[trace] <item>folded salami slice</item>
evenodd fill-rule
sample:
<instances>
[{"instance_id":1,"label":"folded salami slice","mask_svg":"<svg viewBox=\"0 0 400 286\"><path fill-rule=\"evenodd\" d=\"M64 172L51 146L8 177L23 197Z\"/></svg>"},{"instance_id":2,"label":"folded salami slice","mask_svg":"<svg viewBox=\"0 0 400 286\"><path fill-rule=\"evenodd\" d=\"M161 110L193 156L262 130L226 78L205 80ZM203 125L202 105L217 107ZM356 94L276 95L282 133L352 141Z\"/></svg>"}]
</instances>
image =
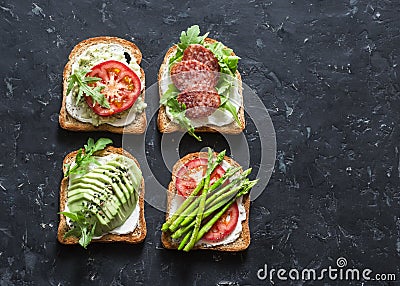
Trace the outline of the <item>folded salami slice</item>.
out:
<instances>
[{"instance_id":1,"label":"folded salami slice","mask_svg":"<svg viewBox=\"0 0 400 286\"><path fill-rule=\"evenodd\" d=\"M209 90L215 87L217 83L218 79L218 73L211 71L208 66L196 60L190 60L177 63L171 67L171 78L176 87L181 91L198 90Z\"/></svg>"},{"instance_id":2,"label":"folded salami slice","mask_svg":"<svg viewBox=\"0 0 400 286\"><path fill-rule=\"evenodd\" d=\"M197 118L206 117L212 114L219 107L221 102L220 97L218 93L214 91L204 91L186 91L182 92L178 95L177 99L180 103L184 103L186 106L186 116L189 118Z\"/></svg>"},{"instance_id":3,"label":"folded salami slice","mask_svg":"<svg viewBox=\"0 0 400 286\"><path fill-rule=\"evenodd\" d=\"M209 67L211 71L218 72L219 72L220 68L218 61L218 60L212 52L203 46L199 44L191 44L184 50L182 61L196 60L204 64L208 67Z\"/></svg>"}]
</instances>

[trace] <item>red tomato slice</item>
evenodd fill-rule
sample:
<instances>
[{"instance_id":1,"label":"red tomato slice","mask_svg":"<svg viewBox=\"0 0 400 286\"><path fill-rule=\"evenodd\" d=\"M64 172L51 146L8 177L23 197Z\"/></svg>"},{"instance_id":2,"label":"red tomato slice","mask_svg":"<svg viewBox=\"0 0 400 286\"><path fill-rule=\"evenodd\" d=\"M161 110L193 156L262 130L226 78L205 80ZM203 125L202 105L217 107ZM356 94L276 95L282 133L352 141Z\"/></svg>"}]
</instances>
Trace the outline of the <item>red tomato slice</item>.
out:
<instances>
[{"instance_id":1,"label":"red tomato slice","mask_svg":"<svg viewBox=\"0 0 400 286\"><path fill-rule=\"evenodd\" d=\"M207 158L196 158L186 163L177 173L176 184L176 188L179 195L186 197L190 195L197 185L198 181L194 178L196 174L199 180L205 174L207 167ZM210 180L210 184L214 183L217 180L222 177L225 171L219 164L216 168L211 175Z\"/></svg>"},{"instance_id":2,"label":"red tomato slice","mask_svg":"<svg viewBox=\"0 0 400 286\"><path fill-rule=\"evenodd\" d=\"M100 81L90 84L91 87L101 86L105 87L102 91L109 103L110 107L109 109L101 106L97 103L93 105L93 99L89 96L85 96L86 101L95 113L101 116L109 116L126 110L132 106L140 95L141 87L141 83L139 77L128 66L118 61L110 60L101 63L93 67L89 73L86 76L102 78Z\"/></svg>"},{"instance_id":3,"label":"red tomato slice","mask_svg":"<svg viewBox=\"0 0 400 286\"><path fill-rule=\"evenodd\" d=\"M226 237L233 232L238 222L239 214L238 204L235 201L230 207L216 222L208 232L204 235L202 239L206 241L213 242L218 242L222 240Z\"/></svg>"}]
</instances>

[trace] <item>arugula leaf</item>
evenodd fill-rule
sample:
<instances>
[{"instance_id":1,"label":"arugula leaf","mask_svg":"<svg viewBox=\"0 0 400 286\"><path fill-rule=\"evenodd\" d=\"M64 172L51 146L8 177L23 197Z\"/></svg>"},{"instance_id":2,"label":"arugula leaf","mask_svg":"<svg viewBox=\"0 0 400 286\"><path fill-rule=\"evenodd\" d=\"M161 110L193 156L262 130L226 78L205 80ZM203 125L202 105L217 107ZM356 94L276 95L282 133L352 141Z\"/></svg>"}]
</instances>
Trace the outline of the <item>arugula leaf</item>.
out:
<instances>
[{"instance_id":1,"label":"arugula leaf","mask_svg":"<svg viewBox=\"0 0 400 286\"><path fill-rule=\"evenodd\" d=\"M198 25L194 25L190 27L189 27L186 32L182 31L180 38L180 42L181 41L178 45L179 47L183 49L187 48L190 44L203 44L204 40L208 35L208 33L202 36L198 36L200 35L200 29Z\"/></svg>"},{"instance_id":2,"label":"arugula leaf","mask_svg":"<svg viewBox=\"0 0 400 286\"><path fill-rule=\"evenodd\" d=\"M177 97L180 91L175 87L175 85L171 83L168 87L167 91L163 94L160 100L160 104L163 105L168 106L171 115L179 124L182 128L186 129L189 134L194 137L199 141L202 139L194 133L194 128L191 123L190 119L186 117L185 112L186 112L186 108L185 104L181 104L177 101Z\"/></svg>"},{"instance_id":3,"label":"arugula leaf","mask_svg":"<svg viewBox=\"0 0 400 286\"><path fill-rule=\"evenodd\" d=\"M107 145L112 144L112 140L107 138L99 138L95 143L93 138L89 138L87 143L84 148L79 149L75 157L75 165L71 168L70 164L65 165L66 170L64 177L66 177L72 174L81 174L87 172L87 168L90 163L98 163L92 155L97 151L103 150ZM82 151L85 150L85 152Z\"/></svg>"},{"instance_id":4,"label":"arugula leaf","mask_svg":"<svg viewBox=\"0 0 400 286\"><path fill-rule=\"evenodd\" d=\"M187 118L185 114L186 110L186 108L185 104L181 104L177 101L176 97L172 97L167 101L166 105L170 108L169 110L172 116L179 124L182 128L186 129L188 133L199 141L202 141L200 136L199 136L195 134L195 130L189 118Z\"/></svg>"},{"instance_id":5,"label":"arugula leaf","mask_svg":"<svg viewBox=\"0 0 400 286\"><path fill-rule=\"evenodd\" d=\"M190 45L193 44L199 44L203 45L205 39L208 35L208 33L207 33L202 36L200 36L200 29L198 25L194 25L190 27L189 27L186 32L184 31L181 32L180 41L181 42L177 44L177 51L175 55L174 56L170 58L169 64L170 68L174 62L179 61L180 61L183 55L184 50Z\"/></svg>"},{"instance_id":6,"label":"arugula leaf","mask_svg":"<svg viewBox=\"0 0 400 286\"><path fill-rule=\"evenodd\" d=\"M160 104L162 105L166 105L169 99L170 100L172 98L176 98L178 96L179 92L179 90L175 87L176 86L172 83L168 85L168 89L167 90L162 96L160 100Z\"/></svg>"},{"instance_id":7,"label":"arugula leaf","mask_svg":"<svg viewBox=\"0 0 400 286\"><path fill-rule=\"evenodd\" d=\"M237 124L241 127L242 127L242 123L240 121L238 117L238 114L236 108L228 98L222 95L220 95L221 97L221 104L219 108L224 109L231 113Z\"/></svg>"},{"instance_id":8,"label":"arugula leaf","mask_svg":"<svg viewBox=\"0 0 400 286\"><path fill-rule=\"evenodd\" d=\"M224 74L220 74L220 77L218 83L216 87L218 94L228 97L232 87L236 86L236 78L230 75Z\"/></svg>"},{"instance_id":9,"label":"arugula leaf","mask_svg":"<svg viewBox=\"0 0 400 286\"><path fill-rule=\"evenodd\" d=\"M235 76L236 70L237 70L238 60L241 59L237 56L232 55L233 51L232 49L228 48L220 42L216 42L214 43L209 43L205 45L206 48L212 51L217 58L221 69L221 73L231 74L229 75Z\"/></svg>"},{"instance_id":10,"label":"arugula leaf","mask_svg":"<svg viewBox=\"0 0 400 286\"><path fill-rule=\"evenodd\" d=\"M67 95L76 87L78 92L77 97L77 104L81 101L83 94L92 97L93 103L97 103L103 107L110 108L109 103L104 94L100 93L104 88L104 86L93 87L88 84L90 84L101 80L101 78L95 77L86 77L86 75L90 70L82 69L78 70L71 75L68 80Z\"/></svg>"},{"instance_id":11,"label":"arugula leaf","mask_svg":"<svg viewBox=\"0 0 400 286\"><path fill-rule=\"evenodd\" d=\"M72 229L65 233L64 238L72 236L79 238L79 244L85 248L86 249L88 244L90 243L94 235L94 233L96 226L96 221L93 225L86 219L84 214L81 212L76 213L68 212L60 212L60 214L62 214L69 218L75 223L75 227L72 228Z\"/></svg>"},{"instance_id":12,"label":"arugula leaf","mask_svg":"<svg viewBox=\"0 0 400 286\"><path fill-rule=\"evenodd\" d=\"M216 87L216 89L221 98L220 109L224 109L231 113L234 119L241 128L242 124L238 118L238 114L235 106L234 106L229 98L231 88L236 86L236 78L226 74L220 74L220 79Z\"/></svg>"},{"instance_id":13,"label":"arugula leaf","mask_svg":"<svg viewBox=\"0 0 400 286\"><path fill-rule=\"evenodd\" d=\"M108 138L101 138L96 141L95 143L93 138L89 138L88 141L87 145L84 145L86 154L90 154L90 157L94 152L98 151L103 150L107 145L112 144L112 140Z\"/></svg>"}]
</instances>

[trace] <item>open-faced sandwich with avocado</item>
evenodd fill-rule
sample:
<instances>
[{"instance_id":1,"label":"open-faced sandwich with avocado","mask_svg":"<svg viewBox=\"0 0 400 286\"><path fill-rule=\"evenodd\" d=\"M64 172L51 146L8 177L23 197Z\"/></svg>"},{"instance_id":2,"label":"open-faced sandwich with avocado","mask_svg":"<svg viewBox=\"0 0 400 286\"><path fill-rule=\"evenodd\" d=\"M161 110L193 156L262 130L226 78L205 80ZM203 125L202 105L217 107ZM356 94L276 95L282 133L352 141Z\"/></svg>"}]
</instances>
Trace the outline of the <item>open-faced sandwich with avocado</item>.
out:
<instances>
[{"instance_id":1,"label":"open-faced sandwich with avocado","mask_svg":"<svg viewBox=\"0 0 400 286\"><path fill-rule=\"evenodd\" d=\"M145 73L140 66L142 55L138 47L130 41L114 37L95 37L83 41L76 45L70 54L63 73L63 96L62 105L59 116L59 122L62 128L74 131L107 131L115 133L126 133L139 134L144 133L146 125L145 104Z\"/></svg>"},{"instance_id":2,"label":"open-faced sandwich with avocado","mask_svg":"<svg viewBox=\"0 0 400 286\"><path fill-rule=\"evenodd\" d=\"M60 193L60 221L58 229L58 241L64 244L81 244L85 249L91 241L102 242L114 242L137 243L142 242L146 235L146 225L144 217L144 180L137 160L130 154L121 148L116 148L108 145L112 143L111 139L101 138L96 142L91 138L84 147L67 155L63 162L63 169L64 177L61 182Z\"/></svg>"},{"instance_id":3,"label":"open-faced sandwich with avocado","mask_svg":"<svg viewBox=\"0 0 400 286\"><path fill-rule=\"evenodd\" d=\"M213 152L209 147L208 152L201 152L189 154L179 160L173 167L172 178L168 188L166 221L162 227L162 242L165 248L189 251L193 249L206 249L222 251L243 251L250 245L249 216L249 210L250 206L249 191L258 181L251 181L246 177L250 174L251 169L243 171L240 165L232 159L226 156L224 150L218 154Z\"/></svg>"},{"instance_id":4,"label":"open-faced sandwich with avocado","mask_svg":"<svg viewBox=\"0 0 400 286\"><path fill-rule=\"evenodd\" d=\"M159 71L158 77L160 100L160 108L158 118L158 127L161 133L168 133L178 131L186 131L197 139L201 140L195 132L217 132L229 134L240 134L245 126L241 76L237 69L239 57L235 55L233 51L220 42L207 37L208 33L201 37L199 26L194 25L181 33L180 42L169 49L166 54Z\"/></svg>"}]
</instances>

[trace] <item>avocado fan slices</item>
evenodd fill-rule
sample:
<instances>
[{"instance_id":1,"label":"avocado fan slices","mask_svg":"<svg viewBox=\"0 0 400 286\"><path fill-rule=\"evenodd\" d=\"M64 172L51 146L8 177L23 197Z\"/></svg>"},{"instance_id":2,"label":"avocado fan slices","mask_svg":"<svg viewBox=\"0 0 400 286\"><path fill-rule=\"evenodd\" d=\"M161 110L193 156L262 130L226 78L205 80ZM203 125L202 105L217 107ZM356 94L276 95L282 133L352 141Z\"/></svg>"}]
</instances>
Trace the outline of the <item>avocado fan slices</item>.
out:
<instances>
[{"instance_id":1,"label":"avocado fan slices","mask_svg":"<svg viewBox=\"0 0 400 286\"><path fill-rule=\"evenodd\" d=\"M138 199L138 194L136 190L138 190L141 176L141 172L133 161L123 156L120 156L94 169L82 176L72 180L68 192L68 208L73 212L82 212L89 222L96 223L95 235L99 236L110 231L123 224L132 213L136 206Z\"/></svg>"}]
</instances>

